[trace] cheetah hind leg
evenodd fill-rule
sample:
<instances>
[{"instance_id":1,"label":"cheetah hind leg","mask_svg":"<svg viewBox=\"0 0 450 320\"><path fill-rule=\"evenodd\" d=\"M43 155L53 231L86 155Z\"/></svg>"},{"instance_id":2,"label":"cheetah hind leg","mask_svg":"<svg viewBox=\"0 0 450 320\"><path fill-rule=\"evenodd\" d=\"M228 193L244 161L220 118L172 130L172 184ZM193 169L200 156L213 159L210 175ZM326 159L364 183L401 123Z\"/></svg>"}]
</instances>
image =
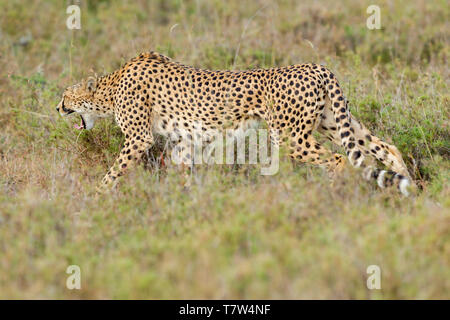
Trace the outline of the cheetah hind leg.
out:
<instances>
[{"instance_id":1,"label":"cheetah hind leg","mask_svg":"<svg viewBox=\"0 0 450 320\"><path fill-rule=\"evenodd\" d=\"M345 166L346 162L345 157L337 153L334 153L318 143L314 137L311 135L304 139L297 137L291 140L290 148L291 152L290 156L295 160L306 163L310 163L316 165L325 169L332 183Z\"/></svg>"}]
</instances>

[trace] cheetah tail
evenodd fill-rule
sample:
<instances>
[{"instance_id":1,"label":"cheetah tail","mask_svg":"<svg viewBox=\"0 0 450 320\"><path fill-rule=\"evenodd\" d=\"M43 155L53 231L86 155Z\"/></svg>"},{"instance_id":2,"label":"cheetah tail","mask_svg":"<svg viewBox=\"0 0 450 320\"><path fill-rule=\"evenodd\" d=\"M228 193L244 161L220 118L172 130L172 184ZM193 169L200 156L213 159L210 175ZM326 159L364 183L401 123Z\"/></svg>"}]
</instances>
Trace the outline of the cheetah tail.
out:
<instances>
[{"instance_id":1,"label":"cheetah tail","mask_svg":"<svg viewBox=\"0 0 450 320\"><path fill-rule=\"evenodd\" d=\"M361 150L357 147L354 131L350 124L351 120L350 111L346 100L334 74L324 67L321 67L323 83L324 88L331 102L331 106L343 147L351 164L355 167L363 169L363 177L367 180L375 180L380 188L384 188L395 184L403 195L409 196L408 190L411 183L408 177L402 175L396 172L392 171L381 170L364 163L365 156Z\"/></svg>"}]
</instances>

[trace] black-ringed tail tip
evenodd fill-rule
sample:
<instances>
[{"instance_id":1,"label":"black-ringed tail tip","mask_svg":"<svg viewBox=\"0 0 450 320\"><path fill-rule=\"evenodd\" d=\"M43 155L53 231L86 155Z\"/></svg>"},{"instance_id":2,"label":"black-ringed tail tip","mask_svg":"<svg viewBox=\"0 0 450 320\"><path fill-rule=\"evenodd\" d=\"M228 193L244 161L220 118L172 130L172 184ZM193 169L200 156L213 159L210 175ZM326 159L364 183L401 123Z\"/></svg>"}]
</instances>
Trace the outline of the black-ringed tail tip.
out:
<instances>
[{"instance_id":1,"label":"black-ringed tail tip","mask_svg":"<svg viewBox=\"0 0 450 320\"><path fill-rule=\"evenodd\" d=\"M380 170L376 179L377 179L377 183L380 188L383 188L397 184L400 191L404 196L408 197L410 194L408 190L408 189L411 184L408 178L402 175L392 171Z\"/></svg>"},{"instance_id":2,"label":"black-ringed tail tip","mask_svg":"<svg viewBox=\"0 0 450 320\"><path fill-rule=\"evenodd\" d=\"M411 183L409 178L393 171L383 170L369 166L364 169L363 174L364 179L369 181L370 180L375 180L380 188L384 188L396 185L398 189L403 195L407 197L410 195L409 188L411 187Z\"/></svg>"}]
</instances>

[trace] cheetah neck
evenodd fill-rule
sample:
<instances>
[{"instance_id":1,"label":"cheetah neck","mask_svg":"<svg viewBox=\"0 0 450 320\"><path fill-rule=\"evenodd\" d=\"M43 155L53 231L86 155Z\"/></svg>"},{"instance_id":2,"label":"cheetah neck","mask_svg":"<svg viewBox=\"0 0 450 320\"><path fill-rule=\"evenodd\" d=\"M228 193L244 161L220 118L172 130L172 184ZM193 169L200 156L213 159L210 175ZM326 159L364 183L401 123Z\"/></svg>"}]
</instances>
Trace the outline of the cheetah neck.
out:
<instances>
[{"instance_id":1,"label":"cheetah neck","mask_svg":"<svg viewBox=\"0 0 450 320\"><path fill-rule=\"evenodd\" d=\"M95 95L96 100L96 104L102 108L105 115L109 116L114 114L115 105L114 98L119 77L120 77L120 70L116 70L116 71L98 78L97 81L97 87Z\"/></svg>"}]
</instances>

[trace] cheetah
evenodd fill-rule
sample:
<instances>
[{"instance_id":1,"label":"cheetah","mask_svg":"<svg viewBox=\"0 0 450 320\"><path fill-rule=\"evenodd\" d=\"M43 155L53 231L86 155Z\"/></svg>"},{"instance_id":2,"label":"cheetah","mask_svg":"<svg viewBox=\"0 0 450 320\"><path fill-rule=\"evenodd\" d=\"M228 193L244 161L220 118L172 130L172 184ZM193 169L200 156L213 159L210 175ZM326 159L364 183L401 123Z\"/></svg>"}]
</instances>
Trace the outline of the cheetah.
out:
<instances>
[{"instance_id":1,"label":"cheetah","mask_svg":"<svg viewBox=\"0 0 450 320\"><path fill-rule=\"evenodd\" d=\"M376 137L350 113L348 103L334 74L324 66L317 64L305 64L239 71L214 71L196 68L179 63L159 53L151 52L141 54L123 65L120 69L101 77L91 76L79 83L66 89L56 109L63 116L79 114L82 119L78 129L91 129L97 119L113 116L125 137L124 144L117 159L99 184L102 189L109 189L116 183L116 179L138 163L147 149L154 143L154 135L159 134L169 138L175 133L184 130L191 139L195 123L201 122L203 130L224 130L229 127L237 128L251 120L266 121L271 144L278 147L281 141L287 143L291 158L301 163L310 163L326 169L332 176L344 166L346 161L343 155L331 151L318 142L312 133L317 132L344 149L348 160L353 167L361 168L362 177L367 180L374 179L381 188L394 185L406 196L412 181L401 155L397 148ZM370 156L386 166L388 170L379 169L365 162ZM182 158L189 162L192 158L190 148L181 148Z\"/></svg>"}]
</instances>

